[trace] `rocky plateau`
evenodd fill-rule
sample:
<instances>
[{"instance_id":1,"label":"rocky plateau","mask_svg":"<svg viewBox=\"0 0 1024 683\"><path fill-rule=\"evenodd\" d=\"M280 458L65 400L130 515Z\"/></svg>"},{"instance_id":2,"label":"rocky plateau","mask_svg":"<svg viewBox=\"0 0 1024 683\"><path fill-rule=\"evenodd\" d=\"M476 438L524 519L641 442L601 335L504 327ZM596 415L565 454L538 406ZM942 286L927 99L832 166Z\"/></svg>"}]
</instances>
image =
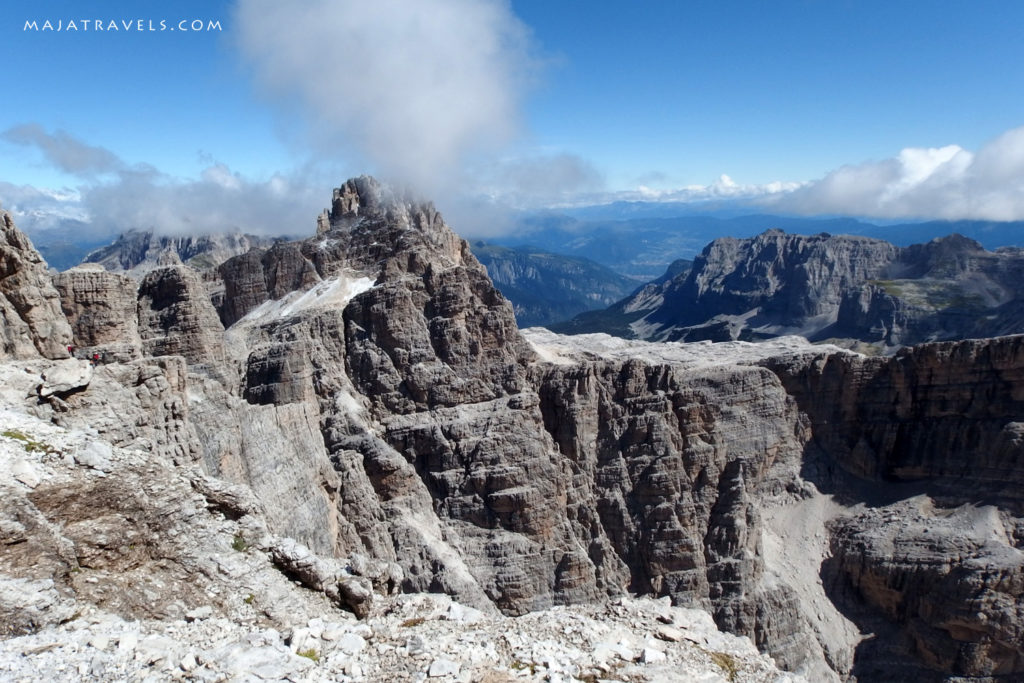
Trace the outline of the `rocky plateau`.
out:
<instances>
[{"instance_id":1,"label":"rocky plateau","mask_svg":"<svg viewBox=\"0 0 1024 683\"><path fill-rule=\"evenodd\" d=\"M658 343L517 329L512 307L434 207L363 177L342 184L308 240L254 246L213 264L162 263L127 274L88 264L54 275L6 215L0 250L3 493L0 508L0 670L18 681L38 675L69 679L308 680L512 680L1019 680L1024 674L1024 488L1024 337L927 343L877 358L791 336L760 343ZM850 244L852 274L870 274L877 244ZM812 317L828 312L802 299L777 296Z\"/></svg>"}]
</instances>

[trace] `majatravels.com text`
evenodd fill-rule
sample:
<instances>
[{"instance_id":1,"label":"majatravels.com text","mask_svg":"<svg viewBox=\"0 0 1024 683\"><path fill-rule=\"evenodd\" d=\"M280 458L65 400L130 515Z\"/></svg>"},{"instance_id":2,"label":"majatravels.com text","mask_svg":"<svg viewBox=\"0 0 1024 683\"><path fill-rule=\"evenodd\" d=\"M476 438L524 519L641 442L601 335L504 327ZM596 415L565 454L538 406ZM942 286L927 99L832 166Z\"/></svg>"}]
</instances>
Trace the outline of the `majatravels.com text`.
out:
<instances>
[{"instance_id":1,"label":"majatravels.com text","mask_svg":"<svg viewBox=\"0 0 1024 683\"><path fill-rule=\"evenodd\" d=\"M163 19L133 19L129 20L95 19L60 19L55 21L47 20L25 20L23 31L50 32L162 32L166 31L197 32L222 31L220 20L184 19L176 22Z\"/></svg>"}]
</instances>

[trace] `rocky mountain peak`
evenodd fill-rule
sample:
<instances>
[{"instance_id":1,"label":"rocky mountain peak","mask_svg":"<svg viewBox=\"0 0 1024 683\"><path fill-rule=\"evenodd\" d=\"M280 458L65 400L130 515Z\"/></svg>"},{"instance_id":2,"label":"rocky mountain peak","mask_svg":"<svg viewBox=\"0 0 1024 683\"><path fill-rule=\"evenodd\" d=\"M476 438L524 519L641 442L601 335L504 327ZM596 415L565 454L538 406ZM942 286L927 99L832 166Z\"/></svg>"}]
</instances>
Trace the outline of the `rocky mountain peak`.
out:
<instances>
[{"instance_id":1,"label":"rocky mountain peak","mask_svg":"<svg viewBox=\"0 0 1024 683\"><path fill-rule=\"evenodd\" d=\"M10 213L3 210L0 214L0 231L2 231L2 238L5 244L25 252L31 251L38 256L38 254L32 246L26 235L17 228Z\"/></svg>"},{"instance_id":2,"label":"rocky mountain peak","mask_svg":"<svg viewBox=\"0 0 1024 683\"><path fill-rule=\"evenodd\" d=\"M329 225L333 228L342 226L349 227L356 223L368 220L379 220L422 228L427 227L416 220L420 214L433 215L438 214L432 203L418 198L409 189L401 189L382 182L371 176L364 175L349 179L333 191L331 208L328 214Z\"/></svg>"},{"instance_id":3,"label":"rocky mountain peak","mask_svg":"<svg viewBox=\"0 0 1024 683\"><path fill-rule=\"evenodd\" d=\"M959 234L954 233L947 236L936 238L924 244L912 245L903 250L902 259L910 267L910 271L917 277L957 277L972 267L972 263L987 253L984 247L976 241Z\"/></svg>"},{"instance_id":4,"label":"rocky mountain peak","mask_svg":"<svg viewBox=\"0 0 1024 683\"><path fill-rule=\"evenodd\" d=\"M351 178L333 191L331 218L336 221L346 217L352 218L377 212L386 206L395 204L396 200L392 191L371 176L363 175L356 178Z\"/></svg>"},{"instance_id":5,"label":"rocky mountain peak","mask_svg":"<svg viewBox=\"0 0 1024 683\"><path fill-rule=\"evenodd\" d=\"M482 269L470 253L469 246L451 230L433 203L415 198L409 191L399 190L366 175L348 180L332 192L332 208L318 218L317 239L307 242L303 252L315 263L321 275L330 276L344 267L380 277L384 272L422 274L429 268L444 268L456 265L470 264Z\"/></svg>"}]
</instances>

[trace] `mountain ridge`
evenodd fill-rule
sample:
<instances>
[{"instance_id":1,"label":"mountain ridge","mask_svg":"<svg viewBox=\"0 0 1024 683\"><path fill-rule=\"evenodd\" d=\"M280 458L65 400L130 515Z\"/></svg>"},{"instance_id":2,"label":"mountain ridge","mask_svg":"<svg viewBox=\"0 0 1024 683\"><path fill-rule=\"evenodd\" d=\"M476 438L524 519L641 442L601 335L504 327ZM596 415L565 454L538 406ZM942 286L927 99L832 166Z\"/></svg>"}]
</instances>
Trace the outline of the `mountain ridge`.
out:
<instances>
[{"instance_id":1,"label":"mountain ridge","mask_svg":"<svg viewBox=\"0 0 1024 683\"><path fill-rule=\"evenodd\" d=\"M789 336L762 344L657 344L518 331L511 306L435 208L361 176L338 186L312 237L234 256L204 275L180 263L158 266L139 281L89 266L64 272L49 298L27 299L23 287L42 291L53 277L13 229L0 249L15 271L1 281L7 335L27 343L3 349L4 409L85 435L91 445L25 462L10 496L1 496L2 532L25 540L0 545L0 568L15 581L47 581L77 603L134 617L144 604L158 605L165 620L204 606L217 615L249 614L239 582L220 598L174 606L174 587L243 570L230 561L229 545L252 546L245 561L270 583L281 573L340 608L367 615L392 592L441 592L485 612L513 614L640 593L708 611L719 627L749 637L782 666L817 680L884 680L885 670L871 670L873 645L860 635L869 626L887 634L885 660L918 677L1018 676L1021 670L1018 570L1024 536L1018 482L1024 471L1024 440L1019 438L1022 337L925 344L879 359ZM157 526L139 527L135 513L170 495L148 471L194 472L195 504L221 529L201 555L225 569L197 564ZM64 321L74 354L100 354L98 366L72 357L39 320ZM146 496L119 493L121 467L134 467ZM977 539L966 522L978 500L992 537ZM63 505L61 494L85 501L97 481L109 489L91 505ZM53 462L70 487L42 486ZM892 543L864 546L862 532L883 532ZM24 542L46 550L47 564L31 561ZM288 623L287 615L269 607L262 618ZM928 578L916 585L908 553ZM16 600L12 614L39 592L34 588ZM786 304L815 312L797 296ZM59 622L56 606L40 623ZM769 234L763 248L786 241Z\"/></svg>"},{"instance_id":2,"label":"mountain ridge","mask_svg":"<svg viewBox=\"0 0 1024 683\"><path fill-rule=\"evenodd\" d=\"M655 340L752 339L799 333L813 340L836 340L884 350L926 341L995 336L1023 331L1018 313L1024 293L1019 291L1020 276L1024 271L1024 251L1008 246L990 253L972 239L955 234L905 248L868 237L823 234L805 237L771 229L749 239L722 238L709 244L686 272L659 279L603 312L584 314L553 329L568 333L601 331Z\"/></svg>"}]
</instances>

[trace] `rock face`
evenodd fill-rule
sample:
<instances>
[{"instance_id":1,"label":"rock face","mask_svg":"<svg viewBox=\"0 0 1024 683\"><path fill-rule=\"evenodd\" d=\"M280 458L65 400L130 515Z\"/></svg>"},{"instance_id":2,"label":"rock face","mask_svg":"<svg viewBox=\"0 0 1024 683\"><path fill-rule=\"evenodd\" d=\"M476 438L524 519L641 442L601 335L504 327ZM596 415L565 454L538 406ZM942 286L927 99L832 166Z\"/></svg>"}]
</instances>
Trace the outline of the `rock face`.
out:
<instances>
[{"instance_id":1,"label":"rock face","mask_svg":"<svg viewBox=\"0 0 1024 683\"><path fill-rule=\"evenodd\" d=\"M232 325L260 304L270 299L279 299L292 291L308 289L321 280L312 263L305 258L296 244L281 242L268 249L253 249L223 262L217 267L225 288L220 315L225 326Z\"/></svg>"},{"instance_id":2,"label":"rock face","mask_svg":"<svg viewBox=\"0 0 1024 683\"><path fill-rule=\"evenodd\" d=\"M99 353L109 360L126 361L139 358L142 352L138 328L137 301L137 283L127 276L94 267L80 266L54 276L54 284L60 294L62 308L73 331L76 353L80 357L91 358L94 353Z\"/></svg>"},{"instance_id":3,"label":"rock face","mask_svg":"<svg viewBox=\"0 0 1024 683\"><path fill-rule=\"evenodd\" d=\"M854 354L825 354L812 361L780 362L772 366L810 419L816 445L846 472L868 480L896 482L927 481L933 490L945 492L966 502L976 495L1008 507L1018 514L1023 513L1024 453L1020 452L1021 417L1024 413L1024 336L1015 336L992 339L930 344L906 349L889 358L868 358Z\"/></svg>"},{"instance_id":4,"label":"rock face","mask_svg":"<svg viewBox=\"0 0 1024 683\"><path fill-rule=\"evenodd\" d=\"M903 350L889 358L867 358L854 354L826 354L768 361L808 418L813 435L804 469L825 490L866 499L875 509L831 522L831 558L822 567L835 601L865 630L876 630L880 638L860 644L853 673L870 681L908 671L911 658L926 669L964 676L1005 676L1010 681L1024 672L1020 609L1024 586L1019 575L1023 566L1021 473L1024 464L1021 435L1024 336L923 345Z\"/></svg>"},{"instance_id":5,"label":"rock face","mask_svg":"<svg viewBox=\"0 0 1024 683\"><path fill-rule=\"evenodd\" d=\"M759 493L775 460L800 451L798 416L774 374L757 367L727 367L686 371L671 366L631 362L550 368L539 380L546 428L555 438L562 455L572 463L573 483L566 504L581 536L591 535L590 554L605 559L598 567L600 579L625 581L630 592L671 596L675 603L701 605L711 610L721 627L752 636L787 667L802 665L809 645L784 587L763 587Z\"/></svg>"},{"instance_id":6,"label":"rock face","mask_svg":"<svg viewBox=\"0 0 1024 683\"><path fill-rule=\"evenodd\" d=\"M192 363L216 364L224 361L223 328L199 276L189 268L179 265L154 269L140 282L138 294L138 328L143 350L147 356L181 355Z\"/></svg>"},{"instance_id":7,"label":"rock face","mask_svg":"<svg viewBox=\"0 0 1024 683\"><path fill-rule=\"evenodd\" d=\"M0 364L0 399L31 433L3 437L27 454L11 464L0 506L0 574L18 583L0 595L0 616L21 633L61 621L69 598L129 617L205 619L205 609L237 619L258 601L268 624L289 624L288 611L308 614L310 601L370 617L377 596L395 591L446 593L486 615L511 615L638 592L709 611L719 626L749 637L784 666L818 680L885 679L873 661L912 675L1021 675L1021 485L1024 445L1018 430L1024 392L1020 337L930 345L875 359L790 337L763 344L683 345L518 332L512 308L433 206L362 177L338 187L312 238L238 254L204 276L182 263L152 268L136 289L120 276L83 269L58 276L62 301L79 346L109 350L105 364L45 360L38 351L20 365ZM773 315L829 316L848 286L895 252L883 243L853 240L838 250L823 236L809 244L775 233L759 237L759 254L777 253L779 265L735 276L724 264L741 262L742 243L722 243L686 278L706 296ZM644 642L626 659L653 666L677 656ZM40 595L33 612L4 607L27 586ZM311 590L274 589L267 603L247 586L303 585ZM440 658L420 672L450 675L459 663ZM880 650L859 632L889 633ZM773 290L771 307L754 291ZM981 502L982 513L956 507Z\"/></svg>"},{"instance_id":8,"label":"rock face","mask_svg":"<svg viewBox=\"0 0 1024 683\"><path fill-rule=\"evenodd\" d=\"M39 354L48 358L64 358L68 356L67 347L72 341L71 329L60 310L60 299L47 272L46 264L25 235L15 226L9 213L0 211L0 326L0 358L29 358Z\"/></svg>"},{"instance_id":9,"label":"rock face","mask_svg":"<svg viewBox=\"0 0 1024 683\"><path fill-rule=\"evenodd\" d=\"M874 628L880 639L862 644L853 673L861 679L876 680L915 673L907 663L911 656L931 670L960 676L1012 680L1020 677L1024 666L1022 647L1024 631L1018 617L1024 581L1024 551L997 507L969 505L937 510L926 496L920 496L880 510L871 510L835 523L832 529L832 556L822 568L838 600L864 628Z\"/></svg>"},{"instance_id":10,"label":"rock face","mask_svg":"<svg viewBox=\"0 0 1024 683\"><path fill-rule=\"evenodd\" d=\"M880 240L846 236L835 237L825 234L810 236L791 235L774 229L750 239L721 238L709 244L695 260L691 268L664 283L657 298L647 294L645 301L626 306L630 310L649 310L630 327L641 337L662 340L725 340L768 336L821 329L832 323L844 292L851 287L879 277L898 256L898 248Z\"/></svg>"},{"instance_id":11,"label":"rock face","mask_svg":"<svg viewBox=\"0 0 1024 683\"><path fill-rule=\"evenodd\" d=\"M749 239L720 238L708 245L689 270L654 282L600 314L587 314L557 329L569 333L600 331L652 340L755 340L787 334L801 334L811 339L845 340L846 345L867 344L883 350L927 341L1004 335L1024 331L1024 296L1019 288L1024 271L1024 250L1005 248L990 253L973 241L956 234L902 249L881 240L850 236L799 236L771 230Z\"/></svg>"}]
</instances>

